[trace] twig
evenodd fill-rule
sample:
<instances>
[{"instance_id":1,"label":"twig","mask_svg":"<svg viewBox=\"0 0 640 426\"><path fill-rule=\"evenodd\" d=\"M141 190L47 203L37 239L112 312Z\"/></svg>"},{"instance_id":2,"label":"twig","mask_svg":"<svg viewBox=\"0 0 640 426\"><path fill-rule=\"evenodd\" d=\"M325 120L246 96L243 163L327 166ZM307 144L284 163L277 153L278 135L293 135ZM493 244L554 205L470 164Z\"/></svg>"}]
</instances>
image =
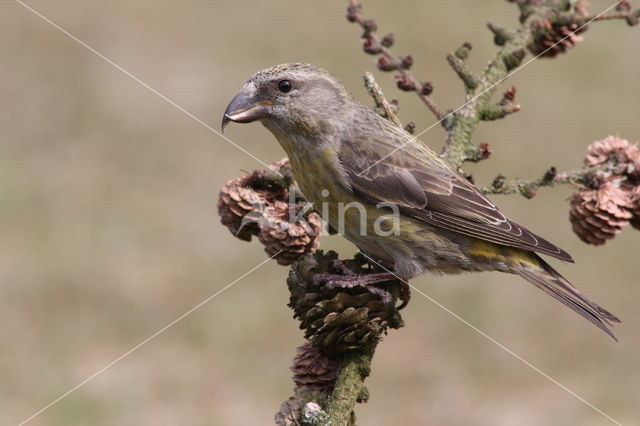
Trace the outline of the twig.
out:
<instances>
[{"instance_id":1,"label":"twig","mask_svg":"<svg viewBox=\"0 0 640 426\"><path fill-rule=\"evenodd\" d=\"M586 187L592 186L598 173L603 173L613 175L621 175L624 171L626 167L624 164L620 165L608 165L584 168L563 172L558 172L555 167L551 167L544 175L538 178L528 179L517 179L509 181L502 175L498 175L491 184L479 189L485 194L500 194L505 195L516 194L520 194L527 198L532 198L536 195L539 188L544 187L552 187L569 184L580 185Z\"/></svg>"},{"instance_id":2,"label":"twig","mask_svg":"<svg viewBox=\"0 0 640 426\"><path fill-rule=\"evenodd\" d=\"M378 56L377 66L379 70L388 72L391 71L397 71L395 78L399 89L405 91L412 91L416 93L419 98L435 116L440 121L445 115L437 106L431 96L433 89L433 85L429 82L419 82L412 74L409 70L413 64L413 59L410 55L403 57L396 56L391 52L390 48L395 42L393 34L389 34L381 39L377 36L377 25L374 20L364 18L361 5L355 0L349 0L349 6L347 14L347 19L351 22L358 23L364 31L362 36L363 42L363 48L366 53Z\"/></svg>"},{"instance_id":3,"label":"twig","mask_svg":"<svg viewBox=\"0 0 640 426\"><path fill-rule=\"evenodd\" d=\"M403 126L396 114L393 107L386 99L381 89L370 72L366 72L364 76L364 83L369 93L373 98L377 108L381 110L381 115L399 127Z\"/></svg>"},{"instance_id":4,"label":"twig","mask_svg":"<svg viewBox=\"0 0 640 426\"><path fill-rule=\"evenodd\" d=\"M468 57L472 48L471 44L467 42L462 45L455 53L447 55L447 61L457 74L464 84L467 93L472 93L477 87L479 83L478 79L469 69L465 61Z\"/></svg>"},{"instance_id":5,"label":"twig","mask_svg":"<svg viewBox=\"0 0 640 426\"><path fill-rule=\"evenodd\" d=\"M620 12L612 13L598 16L588 17L584 18L586 22L591 20L595 21L618 20L626 20L629 25L632 26L638 25L640 17L640 8L632 11Z\"/></svg>"},{"instance_id":6,"label":"twig","mask_svg":"<svg viewBox=\"0 0 640 426\"><path fill-rule=\"evenodd\" d=\"M512 99L503 99L498 104L491 101L499 87L522 62L528 50L540 56L551 57L565 51L582 39L576 33L586 31L586 22L616 19L625 19L629 25L637 25L640 18L640 10L631 10L630 2L624 1L619 4L616 12L600 16L596 19L588 13L585 2L581 0L573 4L565 0L513 0L520 10L520 26L515 30L504 29L492 23L487 25L494 35L494 42L501 47L480 76L473 75L465 61L471 50L471 45L466 43L453 53L447 56L447 60L463 83L467 94L464 106L453 113L443 113L435 104L430 95L433 89L431 83L418 83L409 70L413 63L413 56L397 57L389 49L395 41L392 34L379 39L377 35L377 25L374 19L365 19L362 13L362 7L357 0L349 0L347 19L360 25L365 32L362 36L364 52L376 55L378 68L383 71L397 71L395 78L399 90L414 91L436 117L447 131L446 145L441 155L458 169L466 161L477 161L484 158L478 155L480 148L473 139L473 135L480 121L490 121L502 118L521 109Z\"/></svg>"}]
</instances>

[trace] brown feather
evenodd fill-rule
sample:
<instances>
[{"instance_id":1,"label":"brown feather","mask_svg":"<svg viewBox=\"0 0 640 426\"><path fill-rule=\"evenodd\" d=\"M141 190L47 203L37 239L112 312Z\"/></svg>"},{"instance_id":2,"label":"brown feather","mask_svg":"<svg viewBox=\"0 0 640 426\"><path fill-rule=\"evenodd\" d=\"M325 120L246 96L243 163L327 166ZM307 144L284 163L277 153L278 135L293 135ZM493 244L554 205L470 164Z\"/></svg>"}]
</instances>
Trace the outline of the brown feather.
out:
<instances>
[{"instance_id":1,"label":"brown feather","mask_svg":"<svg viewBox=\"0 0 640 426\"><path fill-rule=\"evenodd\" d=\"M498 244L530 250L569 262L575 262L568 253L508 218L468 180L455 171L432 151L425 147L418 141L408 142L406 135L390 123L385 124L378 122L378 126L386 127L384 132L362 132L368 126L359 126L352 136L342 141L338 156L354 192L359 196L373 203L390 202L397 204L405 214L431 225ZM380 133L390 140L381 140ZM374 127L369 122L368 128Z\"/></svg>"},{"instance_id":2,"label":"brown feather","mask_svg":"<svg viewBox=\"0 0 640 426\"><path fill-rule=\"evenodd\" d=\"M537 287L553 297L583 317L617 341L617 339L613 333L609 328L611 322L619 323L620 321L617 317L598 305L582 294L576 289L563 277L542 259L537 256L537 259L540 264L540 268L530 268L525 266L515 269L515 272Z\"/></svg>"}]
</instances>

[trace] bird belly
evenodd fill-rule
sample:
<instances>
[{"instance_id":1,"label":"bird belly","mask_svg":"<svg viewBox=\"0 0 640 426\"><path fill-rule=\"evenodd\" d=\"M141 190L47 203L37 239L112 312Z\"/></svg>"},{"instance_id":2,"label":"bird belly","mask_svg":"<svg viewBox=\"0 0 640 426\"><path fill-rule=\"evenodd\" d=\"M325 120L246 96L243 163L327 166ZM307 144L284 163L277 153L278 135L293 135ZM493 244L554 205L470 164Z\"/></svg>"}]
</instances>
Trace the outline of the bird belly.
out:
<instances>
[{"instance_id":1,"label":"bird belly","mask_svg":"<svg viewBox=\"0 0 640 426\"><path fill-rule=\"evenodd\" d=\"M427 271L448 274L458 273L475 269L467 253L465 237L435 229L429 225L395 212L388 206L376 206L358 199L349 191L344 190L339 186L333 185L324 195L312 200L316 209L332 228L356 245L364 253L387 268L391 269L401 277L407 279L421 275ZM301 189L305 193L312 193L316 196L317 191L311 192L311 188L304 189L305 184Z\"/></svg>"},{"instance_id":2,"label":"bird belly","mask_svg":"<svg viewBox=\"0 0 640 426\"><path fill-rule=\"evenodd\" d=\"M438 232L428 225L400 215L396 232L386 235L379 235L376 229L368 228L366 234L360 233L360 223L346 227L343 235L368 255L379 261L385 266L390 268L401 277L407 279L421 275L427 271L440 274L454 274L475 269L466 251L466 245ZM375 223L381 215L377 208L369 209L368 224Z\"/></svg>"},{"instance_id":3,"label":"bird belly","mask_svg":"<svg viewBox=\"0 0 640 426\"><path fill-rule=\"evenodd\" d=\"M471 238L440 229L437 230L425 223L403 215L387 206L376 206L357 197L340 179L340 172L330 158L331 152L326 152L314 158L300 157L298 152L288 152L294 177L306 199L314 204L315 209L331 227L357 246L363 252L387 268L391 269L401 277L407 279L421 275L427 271L446 274L480 270L467 254Z\"/></svg>"}]
</instances>

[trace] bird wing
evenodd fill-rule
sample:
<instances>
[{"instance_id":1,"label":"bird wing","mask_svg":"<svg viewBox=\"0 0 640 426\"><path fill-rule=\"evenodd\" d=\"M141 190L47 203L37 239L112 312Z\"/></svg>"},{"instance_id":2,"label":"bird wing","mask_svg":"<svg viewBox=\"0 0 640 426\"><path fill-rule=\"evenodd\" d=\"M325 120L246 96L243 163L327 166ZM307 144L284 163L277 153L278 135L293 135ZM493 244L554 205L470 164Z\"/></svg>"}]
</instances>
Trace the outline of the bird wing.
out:
<instances>
[{"instance_id":1,"label":"bird wing","mask_svg":"<svg viewBox=\"0 0 640 426\"><path fill-rule=\"evenodd\" d=\"M390 202L398 205L405 214L429 224L455 232L498 244L525 249L549 255L568 262L575 262L568 253L506 217L496 206L465 178L455 171L434 152L422 145L420 141L408 142L408 134L390 124L383 125L384 132L371 132L365 136L360 132L354 132L342 142L338 155L352 189L357 195L373 203Z\"/></svg>"}]
</instances>

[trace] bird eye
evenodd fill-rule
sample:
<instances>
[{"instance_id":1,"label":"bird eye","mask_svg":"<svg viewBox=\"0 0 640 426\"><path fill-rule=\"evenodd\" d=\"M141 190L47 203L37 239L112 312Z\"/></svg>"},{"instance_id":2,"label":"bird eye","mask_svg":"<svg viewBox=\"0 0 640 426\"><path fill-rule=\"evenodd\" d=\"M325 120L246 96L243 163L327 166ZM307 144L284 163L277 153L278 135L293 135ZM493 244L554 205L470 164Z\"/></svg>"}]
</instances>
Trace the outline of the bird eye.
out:
<instances>
[{"instance_id":1,"label":"bird eye","mask_svg":"<svg viewBox=\"0 0 640 426\"><path fill-rule=\"evenodd\" d=\"M279 81L278 86L277 86L280 91L285 93L290 91L292 88L292 84L290 80L285 80L287 79Z\"/></svg>"}]
</instances>

